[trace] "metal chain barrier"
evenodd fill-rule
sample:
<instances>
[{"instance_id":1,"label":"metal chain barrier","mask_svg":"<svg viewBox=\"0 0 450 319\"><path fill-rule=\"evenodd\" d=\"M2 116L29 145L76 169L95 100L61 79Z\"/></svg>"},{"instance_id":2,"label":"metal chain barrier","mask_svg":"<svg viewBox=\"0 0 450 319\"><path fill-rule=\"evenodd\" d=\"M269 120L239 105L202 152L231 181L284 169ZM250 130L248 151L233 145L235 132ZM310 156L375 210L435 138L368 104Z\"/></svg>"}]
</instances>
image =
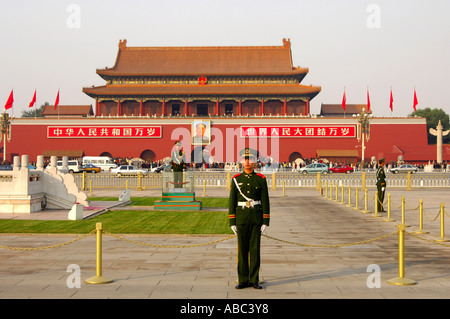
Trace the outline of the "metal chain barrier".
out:
<instances>
[{"instance_id":1,"label":"metal chain barrier","mask_svg":"<svg viewBox=\"0 0 450 319\"><path fill-rule=\"evenodd\" d=\"M435 240L427 239L419 236L413 233L405 231L406 233L407 234L413 237L424 241L430 243L436 244L447 247L450 247L450 244L444 244L443 242L439 242Z\"/></svg>"},{"instance_id":2,"label":"metal chain barrier","mask_svg":"<svg viewBox=\"0 0 450 319\"><path fill-rule=\"evenodd\" d=\"M435 218L431 219L427 216L426 212L424 212L424 216L431 222L433 222L437 220L437 219L440 215L440 211L436 214Z\"/></svg>"},{"instance_id":3,"label":"metal chain barrier","mask_svg":"<svg viewBox=\"0 0 450 319\"><path fill-rule=\"evenodd\" d=\"M152 247L163 248L184 248L193 247L204 246L214 244L231 239L231 238L236 237L236 235L232 235L222 239L217 240L210 242L198 244L182 245L165 245L151 244L143 242L128 239L122 236L104 231L103 232L103 233L121 240L136 244L138 244Z\"/></svg>"},{"instance_id":4,"label":"metal chain barrier","mask_svg":"<svg viewBox=\"0 0 450 319\"><path fill-rule=\"evenodd\" d=\"M389 234L384 235L376 238L352 243L340 244L323 245L315 244L306 244L293 242L280 239L264 234L263 235L263 236L273 240L285 243L301 246L309 247L313 247L330 248L330 247L334 248L358 245L369 243L389 237L398 233L398 231L396 231Z\"/></svg>"},{"instance_id":5,"label":"metal chain barrier","mask_svg":"<svg viewBox=\"0 0 450 319\"><path fill-rule=\"evenodd\" d=\"M444 213L449 217L450 217L446 211L444 208Z\"/></svg>"},{"instance_id":6,"label":"metal chain barrier","mask_svg":"<svg viewBox=\"0 0 450 319\"><path fill-rule=\"evenodd\" d=\"M77 241L83 239L92 234L96 232L96 230L95 229L90 232L67 242L62 243L54 245L47 246L41 247L33 247L29 248L23 247L12 247L0 245L0 248L12 250L20 250L27 251L38 250L42 250L60 247L63 246L68 245Z\"/></svg>"},{"instance_id":7,"label":"metal chain barrier","mask_svg":"<svg viewBox=\"0 0 450 319\"><path fill-rule=\"evenodd\" d=\"M370 243L387 238L396 234L399 234L399 277L389 280L388 282L395 285L408 285L415 284L415 281L404 277L404 237L405 233L415 238L431 243L437 244L446 247L450 247L450 244L441 243L450 240L445 237L444 226L444 215L448 215L444 208L444 204L441 203L441 207L439 213L433 221L439 216L441 217L441 237L435 240L429 240L405 231L405 226L404 215L402 218L402 223L398 225L398 230L391 233L380 236L376 238L350 243L336 244L308 244L289 241L273 237L266 234L261 234L266 238L283 243L306 247L331 248L336 248L360 245ZM102 276L102 233L106 234L110 236L130 243L159 248L183 248L205 246L219 243L238 236L231 235L224 238L204 243L185 245L169 245L153 244L129 239L119 235L104 231L102 227L102 223L97 223L96 229L86 234L69 241L59 244L41 247L28 248L24 247L12 247L0 245L0 248L15 250L27 251L34 250L41 250L59 247L73 243L86 237L96 232L97 236L96 271L96 275L84 281L89 284L103 284L112 282L113 281ZM404 213L404 209L405 205L404 196L402 196L402 216ZM423 212L423 203L421 199L419 205L421 216ZM373 200L379 203L378 196L375 195ZM367 189L365 192L365 201L367 207ZM338 195L338 189L336 186L336 202ZM343 189L341 203L344 202ZM390 205L390 194L388 194L389 202ZM331 188L330 186L330 200L331 198ZM349 197L351 193L349 189Z\"/></svg>"}]
</instances>

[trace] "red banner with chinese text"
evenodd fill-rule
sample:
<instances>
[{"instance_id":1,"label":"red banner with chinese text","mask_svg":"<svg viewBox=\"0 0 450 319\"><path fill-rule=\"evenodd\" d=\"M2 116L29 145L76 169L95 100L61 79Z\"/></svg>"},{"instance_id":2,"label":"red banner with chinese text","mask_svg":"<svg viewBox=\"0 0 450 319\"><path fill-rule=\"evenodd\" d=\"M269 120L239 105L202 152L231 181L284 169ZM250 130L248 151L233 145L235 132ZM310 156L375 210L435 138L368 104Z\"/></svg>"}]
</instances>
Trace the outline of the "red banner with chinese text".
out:
<instances>
[{"instance_id":1,"label":"red banner with chinese text","mask_svg":"<svg viewBox=\"0 0 450 319\"><path fill-rule=\"evenodd\" d=\"M47 126L47 137L50 138L162 138L162 126Z\"/></svg>"},{"instance_id":2,"label":"red banner with chinese text","mask_svg":"<svg viewBox=\"0 0 450 319\"><path fill-rule=\"evenodd\" d=\"M251 126L241 126L241 137L278 137L282 138L287 137L307 137L329 138L333 137L344 138L356 138L356 125L343 125L335 126L337 125L330 126L324 125L322 126Z\"/></svg>"}]
</instances>

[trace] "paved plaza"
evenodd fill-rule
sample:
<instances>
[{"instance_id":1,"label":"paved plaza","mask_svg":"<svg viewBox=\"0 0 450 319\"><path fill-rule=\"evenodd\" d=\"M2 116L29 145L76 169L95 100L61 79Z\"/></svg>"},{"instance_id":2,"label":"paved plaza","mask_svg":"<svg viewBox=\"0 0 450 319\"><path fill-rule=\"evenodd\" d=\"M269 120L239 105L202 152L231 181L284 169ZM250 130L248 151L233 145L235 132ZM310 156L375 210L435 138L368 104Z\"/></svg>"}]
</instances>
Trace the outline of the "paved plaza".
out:
<instances>
[{"instance_id":1,"label":"paved plaza","mask_svg":"<svg viewBox=\"0 0 450 319\"><path fill-rule=\"evenodd\" d=\"M127 240L103 234L102 275L113 281L107 284L86 284L85 280L96 274L96 237L91 235L69 244L43 250L15 250L0 248L0 299L7 299L204 299L249 300L288 299L446 299L450 290L450 242L436 242L441 233L439 213L440 203L444 203L446 208L445 228L450 232L448 218L450 203L447 189L416 189L412 191L401 189L388 189L392 199L391 222L384 221L387 213L378 218L347 206L347 196L343 204L319 195L318 191L311 189L287 189L284 195L281 189L271 190L271 224L262 240L262 258L261 277L264 289L235 289L237 275L236 270L237 243L235 237L224 240L228 235L120 235ZM10 247L45 247L70 241L79 235L15 234L0 234L0 245ZM401 196L405 196L406 208L405 265L405 277L414 280L417 284L402 286L389 284L388 280L399 277L398 226L401 220ZM51 213L32 213L33 218L67 219L67 212L56 211ZM424 214L423 228L428 234L413 234L419 227L419 198L424 200ZM131 190L131 196L160 196L160 190L139 191ZM94 190L94 196L120 196L121 190ZM226 189L207 189L207 197L222 197L227 195ZM79 266L81 278L79 287L74 287L76 280L69 265ZM373 213L374 201L370 198L368 207ZM156 247L151 245L174 245L174 248ZM99 209L106 203L91 203ZM201 190L196 196L200 201L203 194ZM13 218L5 214L0 218ZM120 207L110 208L120 211ZM368 192L373 195L373 188Z\"/></svg>"}]
</instances>

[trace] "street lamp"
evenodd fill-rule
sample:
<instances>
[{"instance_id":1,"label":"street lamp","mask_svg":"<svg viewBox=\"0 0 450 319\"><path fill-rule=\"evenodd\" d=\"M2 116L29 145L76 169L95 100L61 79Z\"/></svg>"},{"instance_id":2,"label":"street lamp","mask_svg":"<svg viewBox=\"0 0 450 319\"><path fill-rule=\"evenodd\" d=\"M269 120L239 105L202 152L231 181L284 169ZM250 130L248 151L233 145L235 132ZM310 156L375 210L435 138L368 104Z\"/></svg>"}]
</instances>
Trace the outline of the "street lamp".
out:
<instances>
[{"instance_id":1,"label":"street lamp","mask_svg":"<svg viewBox=\"0 0 450 319\"><path fill-rule=\"evenodd\" d=\"M364 168L365 148L365 142L368 142L370 138L370 119L369 114L365 113L365 108L363 108L361 114L358 114L357 137L358 142L361 142L362 152L361 167Z\"/></svg>"},{"instance_id":2,"label":"street lamp","mask_svg":"<svg viewBox=\"0 0 450 319\"><path fill-rule=\"evenodd\" d=\"M0 118L1 124L1 129L0 142L3 141L3 161L6 161L6 141L10 141L11 139L11 124L9 116L9 114L5 112L1 115L1 120Z\"/></svg>"}]
</instances>

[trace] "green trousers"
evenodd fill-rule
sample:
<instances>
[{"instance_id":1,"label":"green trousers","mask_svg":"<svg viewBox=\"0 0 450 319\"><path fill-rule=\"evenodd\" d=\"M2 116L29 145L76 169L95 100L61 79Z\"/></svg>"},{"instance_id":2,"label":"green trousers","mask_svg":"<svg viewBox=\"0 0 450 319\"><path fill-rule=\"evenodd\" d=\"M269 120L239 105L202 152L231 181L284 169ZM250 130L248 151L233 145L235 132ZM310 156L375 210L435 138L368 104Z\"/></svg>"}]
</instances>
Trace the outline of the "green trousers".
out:
<instances>
[{"instance_id":1,"label":"green trousers","mask_svg":"<svg viewBox=\"0 0 450 319\"><path fill-rule=\"evenodd\" d=\"M242 226L237 226L238 256L237 270L238 272L238 279L239 283L259 283L260 255L261 226L255 225L244 225Z\"/></svg>"},{"instance_id":2,"label":"green trousers","mask_svg":"<svg viewBox=\"0 0 450 319\"><path fill-rule=\"evenodd\" d=\"M177 188L182 188L183 186L183 171L175 171L174 169L173 173L174 179L174 187Z\"/></svg>"},{"instance_id":3,"label":"green trousers","mask_svg":"<svg viewBox=\"0 0 450 319\"><path fill-rule=\"evenodd\" d=\"M379 212L383 210L383 203L385 195L385 190L382 190L383 186L384 187L386 186L377 185L377 211Z\"/></svg>"}]
</instances>

